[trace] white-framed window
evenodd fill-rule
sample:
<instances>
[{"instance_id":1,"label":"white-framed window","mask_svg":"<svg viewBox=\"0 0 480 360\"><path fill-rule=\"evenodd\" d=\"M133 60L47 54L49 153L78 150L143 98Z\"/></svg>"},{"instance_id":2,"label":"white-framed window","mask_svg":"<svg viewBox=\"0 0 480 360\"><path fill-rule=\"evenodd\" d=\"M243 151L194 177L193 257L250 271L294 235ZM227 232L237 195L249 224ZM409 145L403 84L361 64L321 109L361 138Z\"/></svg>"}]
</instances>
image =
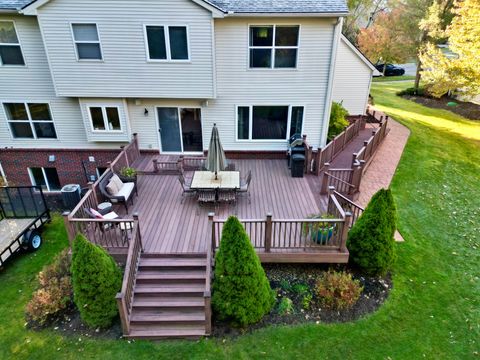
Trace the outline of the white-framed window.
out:
<instances>
[{"instance_id":1,"label":"white-framed window","mask_svg":"<svg viewBox=\"0 0 480 360\"><path fill-rule=\"evenodd\" d=\"M36 186L40 186L44 191L61 191L61 186L60 182L56 168L52 167L32 167L27 169L28 170L32 185Z\"/></svg>"},{"instance_id":2,"label":"white-framed window","mask_svg":"<svg viewBox=\"0 0 480 360\"><path fill-rule=\"evenodd\" d=\"M92 130L95 132L120 132L122 131L120 115L120 109L118 106L88 105L87 108L89 118Z\"/></svg>"},{"instance_id":3,"label":"white-framed window","mask_svg":"<svg viewBox=\"0 0 480 360\"><path fill-rule=\"evenodd\" d=\"M302 134L303 128L304 106L286 105L253 105L245 106L239 105L237 108L237 140L258 141L266 140L269 141L283 141L288 139L295 134Z\"/></svg>"},{"instance_id":4,"label":"white-framed window","mask_svg":"<svg viewBox=\"0 0 480 360\"><path fill-rule=\"evenodd\" d=\"M72 34L75 46L75 50L77 55L77 60L103 60L100 39L96 23L72 23L71 26Z\"/></svg>"},{"instance_id":5,"label":"white-framed window","mask_svg":"<svg viewBox=\"0 0 480 360\"><path fill-rule=\"evenodd\" d=\"M0 66L4 65L8 65L25 66L25 63L22 51L20 42L16 30L14 21L6 20L0 20Z\"/></svg>"},{"instance_id":6,"label":"white-framed window","mask_svg":"<svg viewBox=\"0 0 480 360\"><path fill-rule=\"evenodd\" d=\"M190 57L189 53L188 28L186 25L144 25L144 32L147 56L148 61L189 61Z\"/></svg>"},{"instance_id":7,"label":"white-framed window","mask_svg":"<svg viewBox=\"0 0 480 360\"><path fill-rule=\"evenodd\" d=\"M249 68L297 68L297 63L300 25L251 25L249 28Z\"/></svg>"},{"instance_id":8,"label":"white-framed window","mask_svg":"<svg viewBox=\"0 0 480 360\"><path fill-rule=\"evenodd\" d=\"M9 102L3 104L7 119L13 138L42 139L56 139L57 137L56 131L51 111L48 103L37 103L31 102L27 103Z\"/></svg>"}]
</instances>

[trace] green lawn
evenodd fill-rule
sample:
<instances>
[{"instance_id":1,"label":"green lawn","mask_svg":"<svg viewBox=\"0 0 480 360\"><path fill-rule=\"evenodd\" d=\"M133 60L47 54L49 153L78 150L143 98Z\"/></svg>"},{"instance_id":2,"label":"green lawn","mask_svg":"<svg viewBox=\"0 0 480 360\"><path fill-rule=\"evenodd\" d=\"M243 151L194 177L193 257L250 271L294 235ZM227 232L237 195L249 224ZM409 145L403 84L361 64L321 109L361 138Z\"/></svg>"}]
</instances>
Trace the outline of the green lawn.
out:
<instances>
[{"instance_id":1,"label":"green lawn","mask_svg":"<svg viewBox=\"0 0 480 360\"><path fill-rule=\"evenodd\" d=\"M388 82L397 81L414 80L415 78L415 76L407 75L404 75L400 76L395 76L381 77L377 77L373 78L373 82Z\"/></svg>"},{"instance_id":2,"label":"green lawn","mask_svg":"<svg viewBox=\"0 0 480 360\"><path fill-rule=\"evenodd\" d=\"M398 261L394 270L394 288L390 297L378 312L354 323L328 325L316 324L292 327L272 327L235 339L217 340L211 339L194 342L173 341L160 343L95 340L79 337L64 337L52 330L39 332L27 331L24 327L23 309L33 290L35 275L59 250L67 245L60 218L56 218L45 234L47 241L39 252L18 257L0 273L0 359L21 358L49 359L56 358L109 358L122 359L141 358L198 359L217 358L240 359L254 358L405 359L458 359L477 358L480 351L480 286L479 282L480 212L480 123L466 120L448 111L429 109L394 95L396 91L412 84L402 82L372 84L372 94L378 107L410 127L412 134L392 185L393 192L399 209L399 228L407 242L398 245Z\"/></svg>"}]
</instances>

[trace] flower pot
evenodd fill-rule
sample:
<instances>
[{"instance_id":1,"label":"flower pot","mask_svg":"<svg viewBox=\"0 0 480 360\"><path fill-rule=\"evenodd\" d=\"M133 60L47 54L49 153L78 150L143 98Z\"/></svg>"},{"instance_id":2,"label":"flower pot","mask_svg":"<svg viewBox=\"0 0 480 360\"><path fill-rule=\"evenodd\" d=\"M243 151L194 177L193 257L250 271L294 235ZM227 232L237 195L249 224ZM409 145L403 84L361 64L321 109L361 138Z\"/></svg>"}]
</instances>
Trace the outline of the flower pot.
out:
<instances>
[{"instance_id":1,"label":"flower pot","mask_svg":"<svg viewBox=\"0 0 480 360\"><path fill-rule=\"evenodd\" d=\"M132 182L136 184L137 180L137 175L136 175L132 177L127 177L120 174L118 174L118 176L121 180L121 181L125 183Z\"/></svg>"},{"instance_id":2,"label":"flower pot","mask_svg":"<svg viewBox=\"0 0 480 360\"><path fill-rule=\"evenodd\" d=\"M335 229L335 225L331 225L333 226L327 227L311 228L310 231L311 239L316 243L322 245L326 245L332 237Z\"/></svg>"}]
</instances>

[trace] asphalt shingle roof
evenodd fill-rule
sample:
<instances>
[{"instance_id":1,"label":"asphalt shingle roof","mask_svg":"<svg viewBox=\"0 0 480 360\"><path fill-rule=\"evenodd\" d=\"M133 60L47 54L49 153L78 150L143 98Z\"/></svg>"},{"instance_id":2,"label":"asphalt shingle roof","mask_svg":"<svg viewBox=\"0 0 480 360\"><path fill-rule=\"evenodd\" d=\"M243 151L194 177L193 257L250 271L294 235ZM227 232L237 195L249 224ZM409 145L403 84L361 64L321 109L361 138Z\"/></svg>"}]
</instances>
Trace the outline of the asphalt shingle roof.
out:
<instances>
[{"instance_id":1,"label":"asphalt shingle roof","mask_svg":"<svg viewBox=\"0 0 480 360\"><path fill-rule=\"evenodd\" d=\"M224 12L245 13L347 13L348 9L345 0L204 0ZM19 10L35 1L33 0L0 0L0 9Z\"/></svg>"}]
</instances>

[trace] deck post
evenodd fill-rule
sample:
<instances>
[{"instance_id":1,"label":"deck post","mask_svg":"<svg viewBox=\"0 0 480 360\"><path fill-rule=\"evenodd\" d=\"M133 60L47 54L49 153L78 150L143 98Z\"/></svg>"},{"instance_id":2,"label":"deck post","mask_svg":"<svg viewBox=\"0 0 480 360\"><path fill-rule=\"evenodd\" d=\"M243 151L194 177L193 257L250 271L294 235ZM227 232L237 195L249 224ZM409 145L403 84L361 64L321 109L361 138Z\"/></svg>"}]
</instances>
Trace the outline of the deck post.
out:
<instances>
[{"instance_id":1,"label":"deck post","mask_svg":"<svg viewBox=\"0 0 480 360\"><path fill-rule=\"evenodd\" d=\"M343 132L344 130L344 135L343 140L342 149L343 151L347 143L347 132L348 126L345 126Z\"/></svg>"},{"instance_id":2,"label":"deck post","mask_svg":"<svg viewBox=\"0 0 480 360\"><path fill-rule=\"evenodd\" d=\"M181 174L183 169L184 171L184 159L183 155L180 155L177 162L177 169Z\"/></svg>"},{"instance_id":3,"label":"deck post","mask_svg":"<svg viewBox=\"0 0 480 360\"><path fill-rule=\"evenodd\" d=\"M69 219L70 212L68 211L66 211L62 213L62 215L64 220L64 224L67 232L67 236L69 241L70 248L72 247L72 243L75 235L75 232L72 224Z\"/></svg>"},{"instance_id":4,"label":"deck post","mask_svg":"<svg viewBox=\"0 0 480 360\"><path fill-rule=\"evenodd\" d=\"M315 162L315 175L318 177L322 167L320 162L322 157L322 152L323 152L322 148L319 147L317 150Z\"/></svg>"},{"instance_id":5,"label":"deck post","mask_svg":"<svg viewBox=\"0 0 480 360\"><path fill-rule=\"evenodd\" d=\"M151 160L153 161L153 168L155 173L158 173L159 170L158 165L158 159L154 158L156 159Z\"/></svg>"},{"instance_id":6,"label":"deck post","mask_svg":"<svg viewBox=\"0 0 480 360\"><path fill-rule=\"evenodd\" d=\"M134 221L134 225L136 224L137 229L137 233L136 236L138 236L140 244L141 252L145 251L144 250L141 235L139 221L139 216L138 212L134 212L132 215Z\"/></svg>"},{"instance_id":7,"label":"deck post","mask_svg":"<svg viewBox=\"0 0 480 360\"><path fill-rule=\"evenodd\" d=\"M340 246L340 250L341 252L345 252L347 251L346 242L347 244L348 233L350 228L352 217L352 213L347 211L348 212L345 212L344 224L342 228L341 241Z\"/></svg>"},{"instance_id":8,"label":"deck post","mask_svg":"<svg viewBox=\"0 0 480 360\"><path fill-rule=\"evenodd\" d=\"M265 252L270 252L271 247L272 233L272 215L271 213L267 213L266 219L265 230Z\"/></svg>"},{"instance_id":9,"label":"deck post","mask_svg":"<svg viewBox=\"0 0 480 360\"><path fill-rule=\"evenodd\" d=\"M98 207L99 202L98 201L97 194L94 186L94 182L90 182L87 184L90 189L91 189L94 200L97 207Z\"/></svg>"},{"instance_id":10,"label":"deck post","mask_svg":"<svg viewBox=\"0 0 480 360\"><path fill-rule=\"evenodd\" d=\"M353 168L357 159L358 153L356 152L355 151L352 155L352 163L351 167Z\"/></svg>"},{"instance_id":11,"label":"deck post","mask_svg":"<svg viewBox=\"0 0 480 360\"><path fill-rule=\"evenodd\" d=\"M330 165L328 162L324 164L324 170L320 194L325 195L323 194L327 194L328 184L328 177L327 173L329 169Z\"/></svg>"},{"instance_id":12,"label":"deck post","mask_svg":"<svg viewBox=\"0 0 480 360\"><path fill-rule=\"evenodd\" d=\"M124 294L119 292L116 296L117 305L121 322L122 330L124 335L129 335L130 331L128 317L128 313L124 299Z\"/></svg>"},{"instance_id":13,"label":"deck post","mask_svg":"<svg viewBox=\"0 0 480 360\"><path fill-rule=\"evenodd\" d=\"M215 253L216 243L216 237L214 225L214 218L215 214L214 212L210 212L209 214L208 212L208 222L211 233L211 243L212 255L213 257Z\"/></svg>"}]
</instances>

